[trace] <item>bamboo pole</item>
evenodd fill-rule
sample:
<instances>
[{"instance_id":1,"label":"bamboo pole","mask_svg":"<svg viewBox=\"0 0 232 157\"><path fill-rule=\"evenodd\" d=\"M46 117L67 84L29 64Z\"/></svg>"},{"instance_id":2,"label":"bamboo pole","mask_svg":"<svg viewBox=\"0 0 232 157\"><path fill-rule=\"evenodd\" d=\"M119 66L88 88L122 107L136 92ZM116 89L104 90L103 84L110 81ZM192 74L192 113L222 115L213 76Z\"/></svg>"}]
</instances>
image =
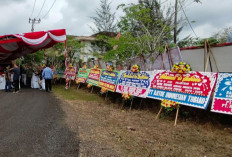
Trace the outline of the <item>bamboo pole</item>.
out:
<instances>
[{"instance_id":1,"label":"bamboo pole","mask_svg":"<svg viewBox=\"0 0 232 157\"><path fill-rule=\"evenodd\" d=\"M209 56L210 56L208 52L207 57L206 63L204 71L205 73L207 70L207 69L209 62Z\"/></svg>"},{"instance_id":2,"label":"bamboo pole","mask_svg":"<svg viewBox=\"0 0 232 157\"><path fill-rule=\"evenodd\" d=\"M156 121L158 119L162 111L163 108L162 105L156 117Z\"/></svg>"},{"instance_id":3,"label":"bamboo pole","mask_svg":"<svg viewBox=\"0 0 232 157\"><path fill-rule=\"evenodd\" d=\"M204 71L206 66L206 62L207 50L207 46L206 41L205 39L204 46Z\"/></svg>"},{"instance_id":4,"label":"bamboo pole","mask_svg":"<svg viewBox=\"0 0 232 157\"><path fill-rule=\"evenodd\" d=\"M162 54L161 52L162 63L162 67L164 71L165 70L164 59L164 58L163 54L165 54L166 52L166 45L165 48L164 53Z\"/></svg>"},{"instance_id":5,"label":"bamboo pole","mask_svg":"<svg viewBox=\"0 0 232 157\"><path fill-rule=\"evenodd\" d=\"M178 125L177 124L178 115L179 113L179 107L180 109L179 105L176 112L176 114L174 126Z\"/></svg>"},{"instance_id":6,"label":"bamboo pole","mask_svg":"<svg viewBox=\"0 0 232 157\"><path fill-rule=\"evenodd\" d=\"M219 71L219 69L217 65L216 60L213 53L211 48L209 44L208 43L209 49L209 51L211 54L215 63L215 64L217 71L218 73Z\"/></svg>"},{"instance_id":7,"label":"bamboo pole","mask_svg":"<svg viewBox=\"0 0 232 157\"><path fill-rule=\"evenodd\" d=\"M79 88L81 83L79 83L77 87L78 90Z\"/></svg>"},{"instance_id":8,"label":"bamboo pole","mask_svg":"<svg viewBox=\"0 0 232 157\"><path fill-rule=\"evenodd\" d=\"M91 93L93 92L93 87L95 86L92 86Z\"/></svg>"}]
</instances>

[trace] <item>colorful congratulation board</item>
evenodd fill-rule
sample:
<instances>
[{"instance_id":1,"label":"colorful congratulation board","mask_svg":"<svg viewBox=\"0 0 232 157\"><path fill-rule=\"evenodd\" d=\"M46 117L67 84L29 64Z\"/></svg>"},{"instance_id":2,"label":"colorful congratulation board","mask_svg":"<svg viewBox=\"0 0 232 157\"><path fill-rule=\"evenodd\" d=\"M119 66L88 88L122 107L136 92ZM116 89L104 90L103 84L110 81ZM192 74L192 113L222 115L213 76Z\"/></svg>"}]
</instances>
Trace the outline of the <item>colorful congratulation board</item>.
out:
<instances>
[{"instance_id":1,"label":"colorful congratulation board","mask_svg":"<svg viewBox=\"0 0 232 157\"><path fill-rule=\"evenodd\" d=\"M105 88L110 91L115 92L117 85L118 78L119 74L119 71L113 71L111 72L106 70L102 70L102 72L100 78L99 86L103 88Z\"/></svg>"},{"instance_id":2,"label":"colorful congratulation board","mask_svg":"<svg viewBox=\"0 0 232 157\"><path fill-rule=\"evenodd\" d=\"M87 78L89 74L90 69L86 69L80 68L77 75L76 81L83 83L85 83Z\"/></svg>"},{"instance_id":3,"label":"colorful congratulation board","mask_svg":"<svg viewBox=\"0 0 232 157\"><path fill-rule=\"evenodd\" d=\"M73 68L68 67L67 69L66 67L65 74L65 78L71 80L75 80L76 74L76 67L71 67Z\"/></svg>"},{"instance_id":4,"label":"colorful congratulation board","mask_svg":"<svg viewBox=\"0 0 232 157\"><path fill-rule=\"evenodd\" d=\"M101 69L96 69L92 68L92 70L91 68L86 82L95 86L99 86L99 82L101 73Z\"/></svg>"},{"instance_id":5,"label":"colorful congratulation board","mask_svg":"<svg viewBox=\"0 0 232 157\"><path fill-rule=\"evenodd\" d=\"M219 73L215 89L214 97L211 110L213 112L223 113L226 114L231 114L232 116L232 73Z\"/></svg>"},{"instance_id":6,"label":"colorful congratulation board","mask_svg":"<svg viewBox=\"0 0 232 157\"><path fill-rule=\"evenodd\" d=\"M151 83L151 86L148 95L148 97L162 100L162 99L166 99L178 102L181 104L198 108L205 109L207 108L211 94L215 84L217 76L217 73L201 72L197 72L193 71L186 74L182 74L174 73L170 71L160 70L155 70L154 73L154 77Z\"/></svg>"},{"instance_id":7,"label":"colorful congratulation board","mask_svg":"<svg viewBox=\"0 0 232 157\"><path fill-rule=\"evenodd\" d=\"M152 76L151 77L152 72L147 71L143 71L132 73L134 72L128 71L120 71L120 76L118 81L117 88L116 92L123 93L130 93L131 95L145 98L147 95L149 89Z\"/></svg>"}]
</instances>

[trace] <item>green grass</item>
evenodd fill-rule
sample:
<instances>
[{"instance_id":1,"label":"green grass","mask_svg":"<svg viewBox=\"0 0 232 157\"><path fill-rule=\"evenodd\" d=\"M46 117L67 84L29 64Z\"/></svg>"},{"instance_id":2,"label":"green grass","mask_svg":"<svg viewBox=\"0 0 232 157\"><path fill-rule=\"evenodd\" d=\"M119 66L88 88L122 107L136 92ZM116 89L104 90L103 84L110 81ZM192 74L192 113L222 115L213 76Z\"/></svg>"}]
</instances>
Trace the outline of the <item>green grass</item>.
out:
<instances>
[{"instance_id":1,"label":"green grass","mask_svg":"<svg viewBox=\"0 0 232 157\"><path fill-rule=\"evenodd\" d=\"M90 92L90 91L82 89L77 89L77 91L75 87L72 87L67 90L65 89L65 85L54 85L53 88L54 93L58 94L58 95L67 100L75 100L92 101L99 101L99 102L103 101L101 97L100 98L97 94L91 93Z\"/></svg>"}]
</instances>

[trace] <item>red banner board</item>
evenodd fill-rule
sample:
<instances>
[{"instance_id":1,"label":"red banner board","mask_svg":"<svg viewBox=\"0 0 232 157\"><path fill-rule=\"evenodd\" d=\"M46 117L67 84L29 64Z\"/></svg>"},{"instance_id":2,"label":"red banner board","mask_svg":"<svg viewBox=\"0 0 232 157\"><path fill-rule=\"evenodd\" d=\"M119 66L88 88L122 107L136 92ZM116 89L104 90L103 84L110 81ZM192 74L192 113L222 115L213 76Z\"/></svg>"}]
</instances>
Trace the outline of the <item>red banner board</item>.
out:
<instances>
[{"instance_id":1,"label":"red banner board","mask_svg":"<svg viewBox=\"0 0 232 157\"><path fill-rule=\"evenodd\" d=\"M101 69L94 69L94 68L90 70L88 77L86 82L95 86L99 86L99 82L101 74Z\"/></svg>"},{"instance_id":2,"label":"red banner board","mask_svg":"<svg viewBox=\"0 0 232 157\"><path fill-rule=\"evenodd\" d=\"M155 79L151 82L151 88L160 89L166 90L179 92L184 93L194 94L198 95L207 96L211 90L209 77L205 76L198 72L191 73L185 74L181 74L169 72L164 71L166 72L159 73L155 75Z\"/></svg>"},{"instance_id":3,"label":"red banner board","mask_svg":"<svg viewBox=\"0 0 232 157\"><path fill-rule=\"evenodd\" d=\"M213 91L217 76L217 73L203 72L197 72L193 71L184 74L174 73L170 71L160 70L155 70L154 73L154 79L152 80L150 90L149 89L148 97L161 100L166 99L170 100L175 101L181 104L198 108L205 109L207 108L212 91Z\"/></svg>"},{"instance_id":4,"label":"red banner board","mask_svg":"<svg viewBox=\"0 0 232 157\"><path fill-rule=\"evenodd\" d=\"M76 67L68 68L70 67L66 68L65 73L66 79L73 80L75 80L76 74Z\"/></svg>"}]
</instances>

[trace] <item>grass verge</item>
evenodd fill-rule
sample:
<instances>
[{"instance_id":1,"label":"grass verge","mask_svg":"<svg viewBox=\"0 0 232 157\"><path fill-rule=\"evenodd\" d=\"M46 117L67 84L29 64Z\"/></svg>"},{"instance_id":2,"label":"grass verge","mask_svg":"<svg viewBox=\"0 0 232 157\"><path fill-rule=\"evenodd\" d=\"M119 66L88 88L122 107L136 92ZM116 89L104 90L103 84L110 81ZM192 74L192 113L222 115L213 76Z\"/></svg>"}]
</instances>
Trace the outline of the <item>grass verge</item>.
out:
<instances>
[{"instance_id":1,"label":"grass verge","mask_svg":"<svg viewBox=\"0 0 232 157\"><path fill-rule=\"evenodd\" d=\"M63 85L56 85L53 87L53 91L63 98L63 99L68 100L75 100L90 101L94 101L101 102L103 101L102 98L95 94L90 93L88 90L86 90L76 89L75 87L71 87L67 90L65 90L65 86Z\"/></svg>"}]
</instances>

